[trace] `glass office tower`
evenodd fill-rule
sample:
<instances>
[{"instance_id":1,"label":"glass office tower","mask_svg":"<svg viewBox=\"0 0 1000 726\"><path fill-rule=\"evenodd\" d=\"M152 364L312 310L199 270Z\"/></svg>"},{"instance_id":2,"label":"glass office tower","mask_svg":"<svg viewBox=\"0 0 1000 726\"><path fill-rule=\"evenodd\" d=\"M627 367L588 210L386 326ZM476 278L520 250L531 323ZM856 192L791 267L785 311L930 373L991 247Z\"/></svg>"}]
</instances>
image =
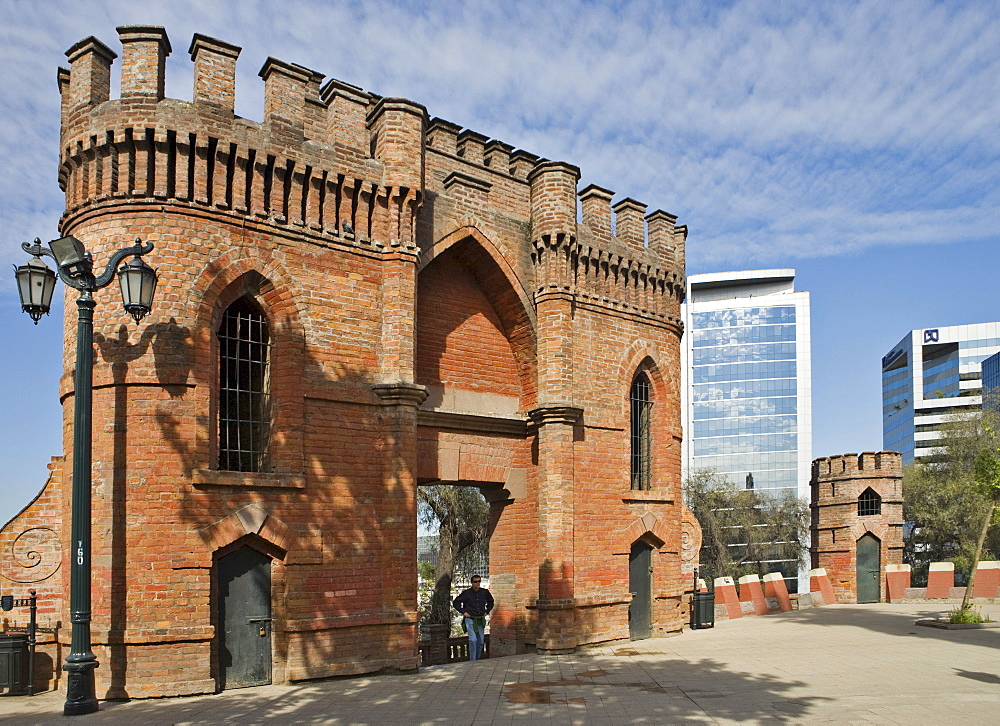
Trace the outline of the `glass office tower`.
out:
<instances>
[{"instance_id":1,"label":"glass office tower","mask_svg":"<svg viewBox=\"0 0 1000 726\"><path fill-rule=\"evenodd\" d=\"M809 293L794 291L794 269L779 269L694 275L688 278L687 300L684 306L685 333L682 357L685 476L700 470L714 470L739 486L766 491L790 491L808 502L812 460L810 321ZM795 571L784 563L781 568L789 578L795 577Z\"/></svg>"},{"instance_id":2,"label":"glass office tower","mask_svg":"<svg viewBox=\"0 0 1000 726\"><path fill-rule=\"evenodd\" d=\"M990 376L990 364L983 365L985 360L1000 350L1000 322L912 330L882 359L883 449L901 452L904 464L934 457L942 425L955 415L979 410L982 404L983 376Z\"/></svg>"}]
</instances>

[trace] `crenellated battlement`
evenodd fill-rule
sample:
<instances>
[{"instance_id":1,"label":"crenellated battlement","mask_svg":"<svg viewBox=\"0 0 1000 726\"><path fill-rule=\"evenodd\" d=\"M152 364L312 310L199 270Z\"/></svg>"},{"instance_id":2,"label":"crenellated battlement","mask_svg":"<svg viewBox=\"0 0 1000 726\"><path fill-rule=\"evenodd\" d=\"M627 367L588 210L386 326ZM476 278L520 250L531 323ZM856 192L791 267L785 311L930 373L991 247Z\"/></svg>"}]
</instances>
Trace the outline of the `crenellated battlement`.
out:
<instances>
[{"instance_id":1,"label":"crenellated battlement","mask_svg":"<svg viewBox=\"0 0 1000 726\"><path fill-rule=\"evenodd\" d=\"M891 451L882 451L878 452L865 452L861 454L851 453L835 456L820 458L813 461L812 472L812 480L842 479L856 477L871 477L875 476L896 477L902 477L902 459L900 453Z\"/></svg>"},{"instance_id":2,"label":"crenellated battlement","mask_svg":"<svg viewBox=\"0 0 1000 726\"><path fill-rule=\"evenodd\" d=\"M571 176L574 192L579 199L583 225L589 233L588 246L604 248L606 255L616 251L622 256L663 268L684 270L687 226L676 225L677 217L659 209L646 215L646 205L628 197L612 205L613 192L593 184L575 193L575 186L579 181L579 170L568 164L558 164L568 176L560 181L533 186L533 230L536 237L554 234L567 233L577 237L586 237L576 222L576 202L567 192ZM427 148L481 167L485 172L502 174L529 183L545 171L542 165L550 162L526 151L440 118L432 118L427 126L426 137ZM559 199L545 197L552 191Z\"/></svg>"},{"instance_id":3,"label":"crenellated battlement","mask_svg":"<svg viewBox=\"0 0 1000 726\"><path fill-rule=\"evenodd\" d=\"M530 224L538 289L565 289L658 316L672 310L683 294L685 227L677 225L675 216L627 198L612 205L613 192L592 184L578 192L579 168L552 161L440 118L429 119L426 108L407 99L382 97L297 64L268 57L259 72L264 84L264 117L261 123L238 117L234 112L236 64L242 48L208 36L195 33L188 50L194 68L192 101L164 98L165 62L172 49L163 27L121 26L121 97L110 99L112 65L118 55L95 37L85 38L66 52L71 68L59 70L62 112L60 183L67 196L64 230L95 206L127 200L189 205L263 223L288 227L338 243L382 249L400 247L416 250L416 219L427 191L446 194L472 217L495 203L511 210L510 199L525 199L523 224ZM435 154L442 177L427 179L427 153ZM549 264L559 256L572 263Z\"/></svg>"},{"instance_id":4,"label":"crenellated battlement","mask_svg":"<svg viewBox=\"0 0 1000 726\"><path fill-rule=\"evenodd\" d=\"M172 48L162 27L124 25L118 29L122 46L122 93L119 99L110 99L111 66L117 54L94 37L78 42L67 53L71 69L60 69L58 78L62 99L62 155L59 180L68 200L63 225L93 206L125 199L176 202L294 227L346 243L415 249L414 222L422 189L422 139L426 113L422 106L401 99L383 99L336 80L321 87L322 73L269 57L259 73L264 82L264 121L257 123L234 115L236 62L241 48L197 33L188 49L193 63L193 102L164 98L165 61Z\"/></svg>"},{"instance_id":5,"label":"crenellated battlement","mask_svg":"<svg viewBox=\"0 0 1000 726\"><path fill-rule=\"evenodd\" d=\"M569 266L543 271L538 282L539 289L570 288L577 294L590 294L605 301L616 299L630 307L650 311L671 306L668 302L653 303L657 294L682 295L687 227L676 223L677 217L660 209L646 214L646 205L628 197L612 205L613 192L593 184L577 191L581 171L573 165L547 160L441 118L432 118L427 127L426 141L427 149L466 163L460 171L453 172L444 182L447 189L457 177L487 193L492 184L487 180L495 173L530 184L533 257L541 261L546 247L568 244L574 248L563 253L566 257L584 261L579 269L573 264L573 282L566 281ZM481 179L465 172L469 164L479 167ZM578 223L577 200L581 211L582 223ZM591 273L600 269L604 270L602 277Z\"/></svg>"},{"instance_id":6,"label":"crenellated battlement","mask_svg":"<svg viewBox=\"0 0 1000 726\"><path fill-rule=\"evenodd\" d=\"M460 126L444 119L434 117L426 127L426 144L428 149L461 159L468 163L477 165L491 172L510 176L526 182L530 173L541 159L536 155L523 150L516 150L514 146Z\"/></svg>"},{"instance_id":7,"label":"crenellated battlement","mask_svg":"<svg viewBox=\"0 0 1000 726\"><path fill-rule=\"evenodd\" d=\"M653 256L660 267L684 269L687 226L676 224L677 217L662 210L656 210L646 215L646 205L631 198L626 198L612 205L613 191L591 184L579 192L583 223L597 242L607 244L615 242L631 254L638 256Z\"/></svg>"}]
</instances>

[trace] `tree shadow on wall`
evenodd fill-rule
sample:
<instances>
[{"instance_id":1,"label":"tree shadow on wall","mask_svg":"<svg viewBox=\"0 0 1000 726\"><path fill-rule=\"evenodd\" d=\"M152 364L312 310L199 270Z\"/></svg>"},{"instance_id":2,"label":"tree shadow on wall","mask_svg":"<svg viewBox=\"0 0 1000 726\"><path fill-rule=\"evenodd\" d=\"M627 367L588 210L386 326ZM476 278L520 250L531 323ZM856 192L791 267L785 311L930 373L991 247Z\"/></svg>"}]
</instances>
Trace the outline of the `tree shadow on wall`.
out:
<instances>
[{"instance_id":1,"label":"tree shadow on wall","mask_svg":"<svg viewBox=\"0 0 1000 726\"><path fill-rule=\"evenodd\" d=\"M107 532L110 557L110 578L102 585L108 588L108 603L111 615L108 626L110 682L106 698L124 698L127 694L125 688L127 666L125 602L127 590L127 548L126 541L127 523L126 492L129 468L127 454L131 440L142 439L149 433L141 430L128 432L129 390L126 384L130 365L142 359L152 346L156 381L167 381L163 388L172 399L182 397L186 388L190 366L191 332L172 317L168 322L149 325L144 328L135 343L131 343L128 325L120 325L114 338L95 331L94 340L101 361L109 363L113 388L112 454L110 473L95 460L98 484L104 475L110 474L111 521L102 527L98 521L98 530ZM101 425L101 411L95 411L95 427ZM95 385L106 382L95 377Z\"/></svg>"},{"instance_id":2,"label":"tree shadow on wall","mask_svg":"<svg viewBox=\"0 0 1000 726\"><path fill-rule=\"evenodd\" d=\"M147 327L137 338L122 325L117 336L95 336L104 361L109 364L116 384L112 452L114 520L107 533L110 553L111 688L101 697L123 699L135 694L126 689L125 629L140 626L135 609L156 605L142 601L141 586L135 582L136 559L129 556L129 547L156 537L180 549L169 563L154 564L154 569L192 568L203 573L163 603L166 620L174 598L187 598L197 606L199 624L216 617L218 601L209 584L211 552L196 534L254 503L291 530L297 549L284 554L280 591L272 589L275 621L335 621L360 612L376 613L369 632L352 640L359 645L347 650L337 646L337 631L302 638L294 660L320 668L346 659L372 663L374 670L396 663L402 648L417 663L415 604L408 601L416 589L416 562L405 556L415 549L415 475L395 453L400 445L387 431L393 414L373 392L377 371L320 360L309 352L300 327L280 322L271 328L277 356L293 350L297 365L277 367L271 383L277 424L271 434L279 451L289 452L288 441L297 438L304 443L292 458L277 456L279 472L306 477L305 488L190 483L192 471L211 467L205 435L212 427L197 412L197 400L211 395L219 362L207 371L196 365L198 345L206 344L173 319ZM158 388L167 395L147 393L127 385L130 366L147 364L150 351ZM134 456L141 462L157 461L148 471L174 472L147 495L143 487L154 482L138 481L128 465ZM126 431L127 411L136 409L130 398L143 398L151 416L146 430L132 418L133 432ZM275 660L287 660L293 633L275 633ZM408 641L379 623L383 621L413 628L412 650L405 647ZM107 424L96 411L95 431Z\"/></svg>"}]
</instances>

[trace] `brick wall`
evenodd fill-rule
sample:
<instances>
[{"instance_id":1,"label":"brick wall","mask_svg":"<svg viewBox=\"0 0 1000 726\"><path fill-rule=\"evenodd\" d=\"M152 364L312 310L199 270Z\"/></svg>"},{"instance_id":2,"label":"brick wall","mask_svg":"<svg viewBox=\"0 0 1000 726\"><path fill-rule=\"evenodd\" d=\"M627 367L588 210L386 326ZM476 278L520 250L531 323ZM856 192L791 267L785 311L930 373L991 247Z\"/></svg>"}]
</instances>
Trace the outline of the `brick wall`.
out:
<instances>
[{"instance_id":1,"label":"brick wall","mask_svg":"<svg viewBox=\"0 0 1000 726\"><path fill-rule=\"evenodd\" d=\"M221 683L218 559L242 545L271 558L272 662L275 682L416 667L416 486L438 482L480 487L491 505L491 588L499 601L491 624L493 653L513 653L531 646L554 653L628 636L628 556L633 541L653 546L653 633L679 630L681 593L679 346L686 228L662 210L645 215L640 202L616 205L623 235L611 234L611 192L583 193L588 214L577 224L578 170L434 118L413 101L383 98L294 64L269 58L262 69L266 111L260 124L233 115L236 46L197 34L192 45L194 101L163 98L164 58L172 49L162 28L122 27L122 98L109 98L115 53L93 37L74 45L59 76L63 100L60 179L67 200L59 231L81 238L99 262L138 237L156 244L147 258L161 279L153 311L138 328L127 326L111 289L97 294L95 363L93 625L99 697L136 697L212 692ZM271 441L266 471L245 473L218 470L218 327L225 308L247 295L265 312L270 338ZM652 490L633 493L629 475L629 386L640 369L652 380L654 402ZM0 532L9 541L43 525L68 544L69 500L58 469L44 495ZM74 330L65 331L65 451L72 454ZM54 572L50 614L67 624L68 561Z\"/></svg>"}]
</instances>

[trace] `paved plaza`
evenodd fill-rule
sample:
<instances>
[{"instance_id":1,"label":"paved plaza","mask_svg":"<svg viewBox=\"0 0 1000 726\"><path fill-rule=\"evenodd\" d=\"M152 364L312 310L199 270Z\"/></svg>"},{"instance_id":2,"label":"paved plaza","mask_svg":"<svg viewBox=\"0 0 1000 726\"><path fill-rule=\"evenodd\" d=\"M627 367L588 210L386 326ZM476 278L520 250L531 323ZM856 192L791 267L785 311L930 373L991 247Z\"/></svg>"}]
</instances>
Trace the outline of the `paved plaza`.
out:
<instances>
[{"instance_id":1,"label":"paved plaza","mask_svg":"<svg viewBox=\"0 0 1000 726\"><path fill-rule=\"evenodd\" d=\"M841 605L717 623L714 629L687 631L676 637L619 644L568 656L518 656L426 668L412 674L337 679L291 686L271 686L231 691L219 695L103 704L100 713L69 718L61 716L63 697L58 693L0 698L0 721L24 723L80 722L90 724L319 723L342 724L624 724L723 723L994 724L1000 722L1000 630L942 630L914 625L918 618L941 616L955 605ZM1000 620L1000 602L982 608L995 620Z\"/></svg>"}]
</instances>

